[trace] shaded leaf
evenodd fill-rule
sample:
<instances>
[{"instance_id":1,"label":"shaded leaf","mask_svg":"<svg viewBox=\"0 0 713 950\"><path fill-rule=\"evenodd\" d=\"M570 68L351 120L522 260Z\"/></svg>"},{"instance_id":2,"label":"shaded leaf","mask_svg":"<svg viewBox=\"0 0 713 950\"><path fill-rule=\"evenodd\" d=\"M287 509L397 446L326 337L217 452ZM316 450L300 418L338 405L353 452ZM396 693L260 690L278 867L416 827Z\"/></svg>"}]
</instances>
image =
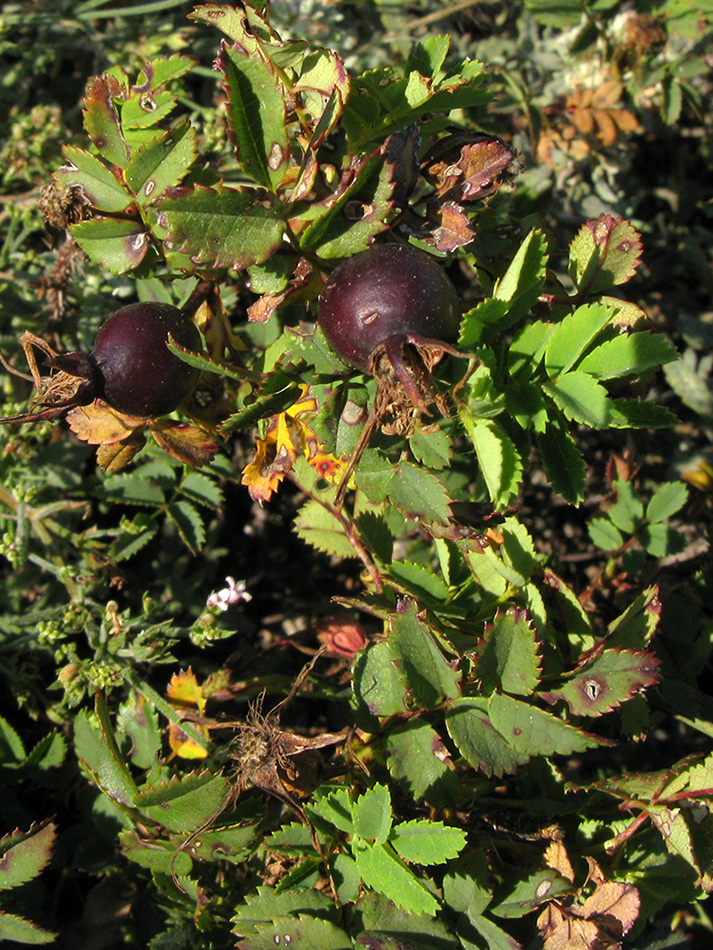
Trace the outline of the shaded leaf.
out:
<instances>
[{"instance_id":1,"label":"shaded leaf","mask_svg":"<svg viewBox=\"0 0 713 950\"><path fill-rule=\"evenodd\" d=\"M571 436L559 420L549 420L545 430L537 433L537 443L547 475L554 490L562 494L568 502L578 504L583 498L585 479L585 468L583 459Z\"/></svg>"},{"instance_id":2,"label":"shaded leaf","mask_svg":"<svg viewBox=\"0 0 713 950\"><path fill-rule=\"evenodd\" d=\"M469 763L489 776L494 775L498 777L515 772L519 766L529 761L530 756L526 750L518 751L512 747L494 726L489 716L487 700L474 698L461 698L452 703L446 714L446 724L450 735L456 746Z\"/></svg>"}]
</instances>

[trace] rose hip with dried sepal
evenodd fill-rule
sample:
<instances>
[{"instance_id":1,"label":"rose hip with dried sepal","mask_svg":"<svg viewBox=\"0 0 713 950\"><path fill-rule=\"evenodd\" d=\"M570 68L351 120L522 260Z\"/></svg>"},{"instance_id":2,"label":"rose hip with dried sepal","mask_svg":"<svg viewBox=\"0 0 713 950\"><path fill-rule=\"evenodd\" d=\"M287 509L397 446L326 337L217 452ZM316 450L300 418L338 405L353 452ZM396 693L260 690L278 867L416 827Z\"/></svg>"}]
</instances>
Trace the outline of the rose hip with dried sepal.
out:
<instances>
[{"instance_id":1,"label":"rose hip with dried sepal","mask_svg":"<svg viewBox=\"0 0 713 950\"><path fill-rule=\"evenodd\" d=\"M37 408L26 413L0 419L0 423L23 423L57 418L74 407L87 405L98 398L104 399L111 407L122 413L143 418L152 418L172 412L189 397L198 384L201 371L172 354L167 345L169 335L184 349L198 351L202 348L200 333L186 312L167 304L156 302L139 302L122 307L108 318L99 330L91 354L75 352L57 354L47 342L29 333L23 334L20 341L25 352L38 395ZM42 380L34 353L35 348L43 353L51 374L48 381ZM17 373L2 360L5 368Z\"/></svg>"},{"instance_id":2,"label":"rose hip with dried sepal","mask_svg":"<svg viewBox=\"0 0 713 950\"><path fill-rule=\"evenodd\" d=\"M451 344L457 340L461 315L461 307L456 289L444 270L433 256L410 245L384 244L374 246L340 263L330 276L320 297L318 319L327 340L338 355L353 366L376 377L378 386L374 408L338 492L337 501L341 500L349 477L374 429L378 426L388 434L409 434L418 417L435 405L442 409L440 397L434 395L431 383L431 370L446 352L460 355Z\"/></svg>"}]
</instances>

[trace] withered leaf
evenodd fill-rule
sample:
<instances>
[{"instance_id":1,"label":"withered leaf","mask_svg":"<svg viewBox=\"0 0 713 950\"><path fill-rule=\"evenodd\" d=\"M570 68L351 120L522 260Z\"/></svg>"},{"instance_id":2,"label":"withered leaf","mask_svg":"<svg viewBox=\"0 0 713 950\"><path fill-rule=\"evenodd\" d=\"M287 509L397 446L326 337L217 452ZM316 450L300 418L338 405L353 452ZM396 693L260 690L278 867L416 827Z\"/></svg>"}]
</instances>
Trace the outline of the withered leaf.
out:
<instances>
[{"instance_id":1,"label":"withered leaf","mask_svg":"<svg viewBox=\"0 0 713 950\"><path fill-rule=\"evenodd\" d=\"M423 166L424 177L434 185L437 196L442 200L449 200L463 203L482 199L491 195L506 181L519 172L520 164L511 147L498 137L483 134L458 132L441 140L431 152Z\"/></svg>"},{"instance_id":2,"label":"withered leaf","mask_svg":"<svg viewBox=\"0 0 713 950\"><path fill-rule=\"evenodd\" d=\"M146 443L145 432L141 429L137 429L124 441L99 446L96 455L98 465L103 470L110 473L119 471L128 464Z\"/></svg>"},{"instance_id":3,"label":"withered leaf","mask_svg":"<svg viewBox=\"0 0 713 950\"><path fill-rule=\"evenodd\" d=\"M164 420L151 420L150 425L150 430L157 444L179 461L194 468L203 466L213 459L218 450L218 443L211 435L196 426Z\"/></svg>"},{"instance_id":4,"label":"withered leaf","mask_svg":"<svg viewBox=\"0 0 713 950\"><path fill-rule=\"evenodd\" d=\"M71 429L79 439L93 445L110 445L125 441L138 429L144 428L146 419L129 416L119 412L101 400L97 399L89 405L76 407L67 412L66 419Z\"/></svg>"}]
</instances>

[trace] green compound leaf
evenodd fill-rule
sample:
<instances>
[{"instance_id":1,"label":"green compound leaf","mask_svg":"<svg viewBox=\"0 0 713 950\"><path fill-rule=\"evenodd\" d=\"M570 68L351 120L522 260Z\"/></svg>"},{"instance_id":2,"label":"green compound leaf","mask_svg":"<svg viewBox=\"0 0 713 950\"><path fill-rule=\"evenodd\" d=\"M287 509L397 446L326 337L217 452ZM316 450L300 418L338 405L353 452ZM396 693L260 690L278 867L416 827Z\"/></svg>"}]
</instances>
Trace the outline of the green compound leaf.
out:
<instances>
[{"instance_id":1,"label":"green compound leaf","mask_svg":"<svg viewBox=\"0 0 713 950\"><path fill-rule=\"evenodd\" d=\"M663 406L637 399L609 399L609 426L623 428L642 428L655 429L672 427L677 421L677 417L669 410Z\"/></svg>"},{"instance_id":2,"label":"green compound leaf","mask_svg":"<svg viewBox=\"0 0 713 950\"><path fill-rule=\"evenodd\" d=\"M538 298L544 285L548 258L547 240L544 233L534 228L527 236L517 251L506 272L496 285L492 298L487 298L465 315L460 332L459 345L466 348L474 346L480 339L486 329L496 326L499 331L515 323L527 314Z\"/></svg>"},{"instance_id":3,"label":"green compound leaf","mask_svg":"<svg viewBox=\"0 0 713 950\"><path fill-rule=\"evenodd\" d=\"M447 524L451 518L450 499L443 483L433 474L410 462L401 462L397 467L395 476L390 485L389 495L392 501L405 515L428 523Z\"/></svg>"},{"instance_id":4,"label":"green compound leaf","mask_svg":"<svg viewBox=\"0 0 713 950\"><path fill-rule=\"evenodd\" d=\"M549 395L567 419L599 429L605 427L608 422L609 401L606 389L584 372L575 371L565 373L550 381L543 384L543 391Z\"/></svg>"},{"instance_id":5,"label":"green compound leaf","mask_svg":"<svg viewBox=\"0 0 713 950\"><path fill-rule=\"evenodd\" d=\"M386 841L391 830L392 820L392 809L390 792L387 786L381 784L377 784L361 795L354 801L351 808L354 833L364 839L378 843L382 843Z\"/></svg>"},{"instance_id":6,"label":"green compound leaf","mask_svg":"<svg viewBox=\"0 0 713 950\"><path fill-rule=\"evenodd\" d=\"M377 844L368 846L365 842L355 841L353 847L357 868L365 885L391 900L399 907L412 914L425 914L433 917L438 909L438 903L430 892L389 845Z\"/></svg>"},{"instance_id":7,"label":"green compound leaf","mask_svg":"<svg viewBox=\"0 0 713 950\"><path fill-rule=\"evenodd\" d=\"M475 419L466 408L462 408L459 413L460 421L475 449L480 471L486 484L491 501L499 509L507 507L519 490L523 470L521 457L515 445L503 427L494 419Z\"/></svg>"},{"instance_id":8,"label":"green compound leaf","mask_svg":"<svg viewBox=\"0 0 713 950\"><path fill-rule=\"evenodd\" d=\"M57 826L47 818L43 822L33 823L27 832L14 831L0 839L0 891L7 890L21 885L37 877L50 861L57 833ZM0 936L4 935L0 928Z\"/></svg>"},{"instance_id":9,"label":"green compound leaf","mask_svg":"<svg viewBox=\"0 0 713 950\"><path fill-rule=\"evenodd\" d=\"M549 336L545 353L545 365L549 376L557 376L570 370L594 341L598 335L612 320L615 313L614 309L599 302L578 307L573 313L565 317L560 323L556 325Z\"/></svg>"},{"instance_id":10,"label":"green compound leaf","mask_svg":"<svg viewBox=\"0 0 713 950\"><path fill-rule=\"evenodd\" d=\"M585 467L583 459L572 437L561 422L550 419L544 431L537 433L537 443L545 470L553 489L561 494L570 503L577 504L583 500L585 483Z\"/></svg>"},{"instance_id":11,"label":"green compound leaf","mask_svg":"<svg viewBox=\"0 0 713 950\"><path fill-rule=\"evenodd\" d=\"M585 357L579 365L578 370L600 379L610 379L639 373L678 359L678 352L673 344L663 335L644 330L629 334L623 334L600 345Z\"/></svg>"},{"instance_id":12,"label":"green compound leaf","mask_svg":"<svg viewBox=\"0 0 713 950\"><path fill-rule=\"evenodd\" d=\"M617 500L607 511L608 518L619 530L625 533L634 533L641 524L644 513L643 503L638 495L634 486L630 481L620 479L613 482L612 486L617 496Z\"/></svg>"},{"instance_id":13,"label":"green compound leaf","mask_svg":"<svg viewBox=\"0 0 713 950\"><path fill-rule=\"evenodd\" d=\"M648 522L652 524L664 521L673 515L684 506L688 498L688 490L684 482L668 482L660 485L651 497L646 508L645 516Z\"/></svg>"},{"instance_id":14,"label":"green compound leaf","mask_svg":"<svg viewBox=\"0 0 713 950\"><path fill-rule=\"evenodd\" d=\"M642 248L641 237L628 221L606 214L602 214L595 220L586 221L571 243L569 253L569 271L576 288L591 293L600 292L627 281L632 277L640 263Z\"/></svg>"},{"instance_id":15,"label":"green compound leaf","mask_svg":"<svg viewBox=\"0 0 713 950\"><path fill-rule=\"evenodd\" d=\"M241 940L238 946L243 950L273 950L277 947L287 946L292 950L352 950L353 945L351 939L337 926L328 920L300 914L295 917L274 917L269 923L258 926L256 933Z\"/></svg>"},{"instance_id":16,"label":"green compound leaf","mask_svg":"<svg viewBox=\"0 0 713 950\"><path fill-rule=\"evenodd\" d=\"M457 857L466 844L466 834L462 829L446 826L442 821L413 820L395 825L390 836L390 842L401 857L407 861L423 865L442 864Z\"/></svg>"},{"instance_id":17,"label":"green compound leaf","mask_svg":"<svg viewBox=\"0 0 713 950\"><path fill-rule=\"evenodd\" d=\"M198 266L215 268L228 268L236 271L266 260L281 243L285 225L277 209L264 201L265 193L251 188L212 188L197 186L193 191L180 186L168 190L159 203L158 223L166 249L188 255L192 263Z\"/></svg>"},{"instance_id":18,"label":"green compound leaf","mask_svg":"<svg viewBox=\"0 0 713 950\"><path fill-rule=\"evenodd\" d=\"M196 156L196 131L185 121L135 150L124 172L124 178L128 187L135 196L140 205L146 205L154 202L165 193L168 188L178 185L184 177Z\"/></svg>"},{"instance_id":19,"label":"green compound leaf","mask_svg":"<svg viewBox=\"0 0 713 950\"><path fill-rule=\"evenodd\" d=\"M471 698L457 699L446 712L446 724L450 735L458 749L468 762L488 776L494 775L499 778L506 774L514 773L518 767L528 762L530 757L528 750L516 751L494 726L489 716L487 699Z\"/></svg>"},{"instance_id":20,"label":"green compound leaf","mask_svg":"<svg viewBox=\"0 0 713 950\"><path fill-rule=\"evenodd\" d=\"M614 551L620 548L625 541L620 531L606 518L594 518L590 523L588 527L589 536L593 543L603 551Z\"/></svg>"},{"instance_id":21,"label":"green compound leaf","mask_svg":"<svg viewBox=\"0 0 713 950\"><path fill-rule=\"evenodd\" d=\"M139 266L146 255L149 245L149 236L142 222L119 219L97 218L71 225L69 229L76 242L88 256L102 268L115 275L122 274Z\"/></svg>"},{"instance_id":22,"label":"green compound leaf","mask_svg":"<svg viewBox=\"0 0 713 950\"><path fill-rule=\"evenodd\" d=\"M315 499L311 499L301 507L295 519L296 534L304 541L323 552L345 558L352 558L357 556L354 548L347 536L345 526L332 511Z\"/></svg>"},{"instance_id":23,"label":"green compound leaf","mask_svg":"<svg viewBox=\"0 0 713 950\"><path fill-rule=\"evenodd\" d=\"M561 699L566 702L572 714L586 716L600 716L617 707L660 679L659 667L660 661L651 653L633 650L608 649L583 670L567 681L563 687L541 694L548 703L554 704Z\"/></svg>"},{"instance_id":24,"label":"green compound leaf","mask_svg":"<svg viewBox=\"0 0 713 950\"><path fill-rule=\"evenodd\" d=\"M334 911L334 903L320 891L310 888L279 891L272 887L259 886L255 893L247 895L238 906L232 919L234 934L248 935L268 924L277 917L289 919L305 915L321 918L328 918Z\"/></svg>"},{"instance_id":25,"label":"green compound leaf","mask_svg":"<svg viewBox=\"0 0 713 950\"><path fill-rule=\"evenodd\" d=\"M521 754L550 756L555 755L567 755L573 752L581 752L598 745L609 745L608 741L587 733L547 712L537 707L503 694L494 693L488 701L488 712L493 725L515 751Z\"/></svg>"},{"instance_id":26,"label":"green compound leaf","mask_svg":"<svg viewBox=\"0 0 713 950\"><path fill-rule=\"evenodd\" d=\"M218 68L223 72L228 100L227 107L228 125L236 157L246 175L274 192L284 177L290 156L288 135L286 125L286 90L272 62L263 56L251 54L242 46L237 44L232 46L223 41L216 63Z\"/></svg>"},{"instance_id":27,"label":"green compound leaf","mask_svg":"<svg viewBox=\"0 0 713 950\"><path fill-rule=\"evenodd\" d=\"M459 676L447 661L429 630L418 620L416 603L405 599L398 605L397 613L390 615L387 643L394 664L401 674L414 703L420 708L426 709L435 707L444 699L453 699L460 695Z\"/></svg>"},{"instance_id":28,"label":"green compound leaf","mask_svg":"<svg viewBox=\"0 0 713 950\"><path fill-rule=\"evenodd\" d=\"M63 147L63 155L67 163L55 172L53 177L59 187L79 187L83 194L93 207L106 213L114 213L124 211L132 201L131 196L112 172L101 160L82 148L67 145Z\"/></svg>"},{"instance_id":29,"label":"green compound leaf","mask_svg":"<svg viewBox=\"0 0 713 950\"><path fill-rule=\"evenodd\" d=\"M476 673L480 680L483 692L488 695L498 688L516 695L527 696L534 692L540 678L540 660L536 632L525 610L511 607L507 612L497 614L493 623L485 626L482 639L478 646Z\"/></svg>"},{"instance_id":30,"label":"green compound leaf","mask_svg":"<svg viewBox=\"0 0 713 950\"><path fill-rule=\"evenodd\" d=\"M362 714L360 718L379 717L408 713L405 699L406 689L403 676L396 668L393 659L393 655L386 641L380 641L370 646L358 656L354 668L352 685L357 712Z\"/></svg>"},{"instance_id":31,"label":"green compound leaf","mask_svg":"<svg viewBox=\"0 0 713 950\"><path fill-rule=\"evenodd\" d=\"M388 226L388 216L392 204L390 200L396 184L393 178L393 164L386 161L384 155L386 145L360 160L357 166L339 186L337 193L331 196L321 205L313 205L310 209L310 216L317 214L313 221L305 227L300 237L300 246L318 252L322 257L329 258L349 256L367 247L370 239Z\"/></svg>"}]
</instances>

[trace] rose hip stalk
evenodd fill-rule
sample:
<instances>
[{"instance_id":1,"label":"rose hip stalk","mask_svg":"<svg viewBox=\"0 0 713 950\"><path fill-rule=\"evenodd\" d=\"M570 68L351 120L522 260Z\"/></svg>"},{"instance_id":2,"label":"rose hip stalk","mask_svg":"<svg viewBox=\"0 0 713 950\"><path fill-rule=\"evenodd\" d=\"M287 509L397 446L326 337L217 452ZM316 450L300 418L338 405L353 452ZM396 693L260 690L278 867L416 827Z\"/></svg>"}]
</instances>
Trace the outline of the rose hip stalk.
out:
<instances>
[{"instance_id":1,"label":"rose hip stalk","mask_svg":"<svg viewBox=\"0 0 713 950\"><path fill-rule=\"evenodd\" d=\"M408 245L385 244L374 246L342 262L331 274L320 297L318 319L327 340L338 355L356 368L374 375L377 380L377 396L361 437L337 493L337 504L341 503L349 479L376 426L388 434L409 434L421 415L435 405L444 412L441 398L433 394L430 372L446 352L461 356L450 344L457 340L461 314L460 302L455 288L443 269L430 254Z\"/></svg>"}]
</instances>

